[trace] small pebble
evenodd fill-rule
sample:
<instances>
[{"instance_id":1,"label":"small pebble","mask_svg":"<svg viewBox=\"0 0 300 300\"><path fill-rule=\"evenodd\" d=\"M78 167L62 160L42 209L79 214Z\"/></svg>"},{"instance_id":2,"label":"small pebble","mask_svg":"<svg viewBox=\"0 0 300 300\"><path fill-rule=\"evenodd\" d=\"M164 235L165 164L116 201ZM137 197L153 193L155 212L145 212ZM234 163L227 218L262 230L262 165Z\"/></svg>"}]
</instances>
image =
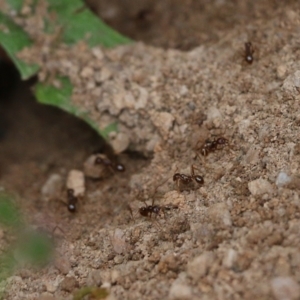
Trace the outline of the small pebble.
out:
<instances>
[{"instance_id":1,"label":"small pebble","mask_svg":"<svg viewBox=\"0 0 300 300\"><path fill-rule=\"evenodd\" d=\"M95 47L91 49L92 53L95 57L96 58L99 60L102 60L104 57L104 55L100 47Z\"/></svg>"},{"instance_id":2,"label":"small pebble","mask_svg":"<svg viewBox=\"0 0 300 300\"><path fill-rule=\"evenodd\" d=\"M74 277L65 277L60 284L61 291L62 290L69 292L73 292L75 288L79 285L77 281Z\"/></svg>"},{"instance_id":3,"label":"small pebble","mask_svg":"<svg viewBox=\"0 0 300 300\"><path fill-rule=\"evenodd\" d=\"M57 269L63 274L65 275L68 274L71 268L71 265L69 259L66 257L57 257L55 260L54 264Z\"/></svg>"},{"instance_id":4,"label":"small pebble","mask_svg":"<svg viewBox=\"0 0 300 300\"><path fill-rule=\"evenodd\" d=\"M94 70L92 68L88 67L84 67L81 72L80 75L81 77L85 78L89 78L94 76Z\"/></svg>"},{"instance_id":5,"label":"small pebble","mask_svg":"<svg viewBox=\"0 0 300 300\"><path fill-rule=\"evenodd\" d=\"M110 139L110 143L116 155L126 150L128 147L130 143L130 139L128 135L122 132L119 132L111 141Z\"/></svg>"},{"instance_id":6,"label":"small pebble","mask_svg":"<svg viewBox=\"0 0 300 300\"><path fill-rule=\"evenodd\" d=\"M167 112L153 112L151 118L153 123L157 128L160 132L162 135L168 134L169 131L172 127L175 119L173 115Z\"/></svg>"},{"instance_id":7,"label":"small pebble","mask_svg":"<svg viewBox=\"0 0 300 300\"><path fill-rule=\"evenodd\" d=\"M300 298L300 289L299 285L293 278L289 277L277 277L271 280L271 285L272 291L274 295L277 300L295 300Z\"/></svg>"},{"instance_id":8,"label":"small pebble","mask_svg":"<svg viewBox=\"0 0 300 300\"><path fill-rule=\"evenodd\" d=\"M267 180L260 178L259 178L248 183L248 188L251 193L253 196L266 194L266 193L271 195L274 191L274 189L272 185Z\"/></svg>"},{"instance_id":9,"label":"small pebble","mask_svg":"<svg viewBox=\"0 0 300 300\"><path fill-rule=\"evenodd\" d=\"M299 92L295 89L300 88L300 70L297 70L297 71L287 77L284 81L282 87L283 90L288 93L295 93L299 94Z\"/></svg>"},{"instance_id":10,"label":"small pebble","mask_svg":"<svg viewBox=\"0 0 300 300\"><path fill-rule=\"evenodd\" d=\"M120 264L124 261L124 257L121 255L116 255L114 258L114 263L116 264Z\"/></svg>"},{"instance_id":11,"label":"small pebble","mask_svg":"<svg viewBox=\"0 0 300 300\"><path fill-rule=\"evenodd\" d=\"M277 76L279 79L283 79L286 73L287 69L286 65L279 65L276 70Z\"/></svg>"},{"instance_id":12,"label":"small pebble","mask_svg":"<svg viewBox=\"0 0 300 300\"><path fill-rule=\"evenodd\" d=\"M118 254L122 254L122 253L126 252L127 245L126 243L125 236L125 232L122 230L118 228L114 231L113 237L112 235L111 239L111 243L115 252Z\"/></svg>"},{"instance_id":13,"label":"small pebble","mask_svg":"<svg viewBox=\"0 0 300 300\"><path fill-rule=\"evenodd\" d=\"M86 281L86 285L91 286L95 286L93 285L100 286L101 286L102 282L101 277L101 273L100 275L101 271L99 270L90 270L88 273L87 279Z\"/></svg>"},{"instance_id":14,"label":"small pebble","mask_svg":"<svg viewBox=\"0 0 300 300\"><path fill-rule=\"evenodd\" d=\"M175 280L172 285L169 292L169 298L167 299L174 300L187 300L192 299L192 288L185 284L179 283Z\"/></svg>"},{"instance_id":15,"label":"small pebble","mask_svg":"<svg viewBox=\"0 0 300 300\"><path fill-rule=\"evenodd\" d=\"M49 295L46 293L43 294L37 299L42 300L55 300L55 298L51 295Z\"/></svg>"},{"instance_id":16,"label":"small pebble","mask_svg":"<svg viewBox=\"0 0 300 300\"><path fill-rule=\"evenodd\" d=\"M136 91L134 107L135 110L141 109L146 107L147 103L149 97L148 90L140 86L135 86L135 91Z\"/></svg>"},{"instance_id":17,"label":"small pebble","mask_svg":"<svg viewBox=\"0 0 300 300\"><path fill-rule=\"evenodd\" d=\"M209 269L209 268L213 262L215 255L211 252L204 252L204 253L190 261L187 265L187 272L188 276L192 278L196 281L200 280L202 277L206 275Z\"/></svg>"},{"instance_id":18,"label":"small pebble","mask_svg":"<svg viewBox=\"0 0 300 300\"><path fill-rule=\"evenodd\" d=\"M257 164L259 162L260 158L260 150L254 147L250 147L246 154L244 159L245 163L250 164Z\"/></svg>"},{"instance_id":19,"label":"small pebble","mask_svg":"<svg viewBox=\"0 0 300 300\"><path fill-rule=\"evenodd\" d=\"M279 187L282 187L286 185L291 182L291 177L290 177L284 172L280 172L277 177L276 181L276 185Z\"/></svg>"},{"instance_id":20,"label":"small pebble","mask_svg":"<svg viewBox=\"0 0 300 300\"><path fill-rule=\"evenodd\" d=\"M89 156L84 163L83 167L83 171L85 175L85 176L96 179L104 178L109 177L112 173L108 166L106 166L102 164L95 164L95 161L97 157L100 157L102 159L107 159L107 157L105 155L101 154L95 154L90 156Z\"/></svg>"},{"instance_id":21,"label":"small pebble","mask_svg":"<svg viewBox=\"0 0 300 300\"><path fill-rule=\"evenodd\" d=\"M74 190L74 194L76 197L79 196L83 196L85 192L85 181L84 174L82 171L76 170L71 170L68 175L66 185L68 189L72 189Z\"/></svg>"},{"instance_id":22,"label":"small pebble","mask_svg":"<svg viewBox=\"0 0 300 300\"><path fill-rule=\"evenodd\" d=\"M53 283L55 282L45 282L46 290L50 293L54 293L57 289L57 285L55 284Z\"/></svg>"},{"instance_id":23,"label":"small pebble","mask_svg":"<svg viewBox=\"0 0 300 300\"><path fill-rule=\"evenodd\" d=\"M226 204L224 203L217 203L210 206L207 211L207 215L209 219L214 225L223 227L224 226L231 226L232 224L231 216Z\"/></svg>"},{"instance_id":24,"label":"small pebble","mask_svg":"<svg viewBox=\"0 0 300 300\"><path fill-rule=\"evenodd\" d=\"M62 190L63 184L63 180L61 175L57 174L51 174L43 186L41 190L42 195L46 197L47 198L52 198L56 196Z\"/></svg>"},{"instance_id":25,"label":"small pebble","mask_svg":"<svg viewBox=\"0 0 300 300\"><path fill-rule=\"evenodd\" d=\"M236 263L237 257L237 251L236 251L233 249L229 249L226 254L225 254L222 262L223 266L229 269L231 269L234 265L235 261Z\"/></svg>"},{"instance_id":26,"label":"small pebble","mask_svg":"<svg viewBox=\"0 0 300 300\"><path fill-rule=\"evenodd\" d=\"M209 109L208 107L207 114L207 120L212 120L217 118L221 118L222 116L219 110L220 109L218 109L215 107L210 107Z\"/></svg>"},{"instance_id":27,"label":"small pebble","mask_svg":"<svg viewBox=\"0 0 300 300\"><path fill-rule=\"evenodd\" d=\"M216 128L219 128L221 124L222 119L222 115L220 111L215 107L209 107L207 113L207 121L206 121L210 128L212 126Z\"/></svg>"}]
</instances>

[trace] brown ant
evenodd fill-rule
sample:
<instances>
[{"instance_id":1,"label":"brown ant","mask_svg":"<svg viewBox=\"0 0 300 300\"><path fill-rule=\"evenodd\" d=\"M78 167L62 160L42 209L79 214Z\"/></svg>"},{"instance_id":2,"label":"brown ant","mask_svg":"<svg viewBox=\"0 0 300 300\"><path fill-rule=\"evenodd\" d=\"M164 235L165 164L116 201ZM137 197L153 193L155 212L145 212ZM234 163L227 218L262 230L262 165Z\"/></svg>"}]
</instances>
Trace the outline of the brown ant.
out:
<instances>
[{"instance_id":1,"label":"brown ant","mask_svg":"<svg viewBox=\"0 0 300 300\"><path fill-rule=\"evenodd\" d=\"M167 179L157 186L153 192L152 201L151 205L148 205L145 200L141 200L144 202L145 206L139 208L138 212L141 216L151 218L153 213L156 216L160 215L161 211L162 212L165 218L165 211L178 208L178 206L170 204L170 205L161 206L159 205L154 205L155 199L155 197L154 196L157 191L157 189L168 181L168 179ZM134 219L133 213L131 208L128 204L128 208L130 212L132 219ZM140 193L138 193L138 198L141 198L139 197Z\"/></svg>"},{"instance_id":2,"label":"brown ant","mask_svg":"<svg viewBox=\"0 0 300 300\"><path fill-rule=\"evenodd\" d=\"M177 188L179 192L180 190L180 183L187 185L194 181L199 185L203 185L204 184L204 180L202 176L198 175L195 175L195 169L196 169L192 164L191 166L191 174L189 175L179 173L175 173L173 176L173 181L176 182Z\"/></svg>"},{"instance_id":3,"label":"brown ant","mask_svg":"<svg viewBox=\"0 0 300 300\"><path fill-rule=\"evenodd\" d=\"M68 200L67 205L69 212L76 212L77 208L77 203L78 199L74 194L74 190L72 189L67 189L67 198Z\"/></svg>"},{"instance_id":4,"label":"brown ant","mask_svg":"<svg viewBox=\"0 0 300 300\"><path fill-rule=\"evenodd\" d=\"M152 214L156 215L157 217L161 211L164 215L165 217L165 211L178 208L178 206L174 205L163 206L155 205L154 204L154 197L151 205L147 205L147 204L144 200L145 206L141 207L139 210L140 215L142 216L151 218Z\"/></svg>"},{"instance_id":5,"label":"brown ant","mask_svg":"<svg viewBox=\"0 0 300 300\"><path fill-rule=\"evenodd\" d=\"M252 64L254 59L253 55L254 51L254 49L251 42L246 42L245 45L245 55L244 57L246 62L250 64Z\"/></svg>"},{"instance_id":6,"label":"brown ant","mask_svg":"<svg viewBox=\"0 0 300 300\"><path fill-rule=\"evenodd\" d=\"M108 167L113 171L124 172L125 170L125 168L123 164L119 163L113 163L110 159L106 158L103 158L99 156L95 158L95 165L100 164L101 164Z\"/></svg>"},{"instance_id":7,"label":"brown ant","mask_svg":"<svg viewBox=\"0 0 300 300\"><path fill-rule=\"evenodd\" d=\"M210 153L215 151L218 150L222 149L225 145L228 145L228 141L227 139L223 137L218 137L220 138L215 139L211 141L212 140L207 139L200 149L199 149L201 154L204 156L206 156Z\"/></svg>"}]
</instances>

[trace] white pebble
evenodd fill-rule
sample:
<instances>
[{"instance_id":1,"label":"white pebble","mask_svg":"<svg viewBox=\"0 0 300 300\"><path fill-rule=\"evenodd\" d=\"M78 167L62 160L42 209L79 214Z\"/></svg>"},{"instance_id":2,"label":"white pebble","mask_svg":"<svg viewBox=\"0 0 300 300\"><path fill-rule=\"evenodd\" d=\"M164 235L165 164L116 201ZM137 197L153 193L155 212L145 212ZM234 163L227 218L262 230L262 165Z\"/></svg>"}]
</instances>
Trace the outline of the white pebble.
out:
<instances>
[{"instance_id":1,"label":"white pebble","mask_svg":"<svg viewBox=\"0 0 300 300\"><path fill-rule=\"evenodd\" d=\"M188 94L189 91L186 85L182 85L180 88L180 93L179 91L180 95L180 96L184 96Z\"/></svg>"},{"instance_id":2,"label":"white pebble","mask_svg":"<svg viewBox=\"0 0 300 300\"><path fill-rule=\"evenodd\" d=\"M289 92L293 93L297 92L298 93L296 90L296 88L300 88L300 70L297 71L290 75L284 80L282 88L285 92Z\"/></svg>"},{"instance_id":3,"label":"white pebble","mask_svg":"<svg viewBox=\"0 0 300 300\"><path fill-rule=\"evenodd\" d=\"M293 278L289 277L277 277L271 280L271 284L272 290L274 295L277 300L288 300L299 299L300 297L300 289L299 285Z\"/></svg>"},{"instance_id":4,"label":"white pebble","mask_svg":"<svg viewBox=\"0 0 300 300\"><path fill-rule=\"evenodd\" d=\"M109 167L108 167L103 164L95 164L95 161L97 157L101 158L102 159L107 159L107 157L105 155L101 154L95 154L90 156L89 156L84 163L84 165L83 167L85 176L92 178L98 179L103 178L109 177L111 174Z\"/></svg>"},{"instance_id":5,"label":"white pebble","mask_svg":"<svg viewBox=\"0 0 300 300\"><path fill-rule=\"evenodd\" d=\"M287 69L286 65L279 65L276 70L277 76L279 79L283 79L286 73Z\"/></svg>"},{"instance_id":6,"label":"white pebble","mask_svg":"<svg viewBox=\"0 0 300 300\"><path fill-rule=\"evenodd\" d=\"M76 197L79 196L83 196L85 192L85 180L83 172L78 170L71 170L68 175L66 185L68 189L72 189L74 190L74 194Z\"/></svg>"},{"instance_id":7,"label":"white pebble","mask_svg":"<svg viewBox=\"0 0 300 300\"><path fill-rule=\"evenodd\" d=\"M135 100L134 107L135 110L141 109L146 107L149 95L147 89L144 88L137 85L136 84L135 90L136 90L138 95L135 96Z\"/></svg>"},{"instance_id":8,"label":"white pebble","mask_svg":"<svg viewBox=\"0 0 300 300\"><path fill-rule=\"evenodd\" d=\"M291 178L284 172L280 172L277 177L276 181L276 185L279 187L282 187L286 185L290 182L291 182Z\"/></svg>"},{"instance_id":9,"label":"white pebble","mask_svg":"<svg viewBox=\"0 0 300 300\"><path fill-rule=\"evenodd\" d=\"M43 186L41 190L42 195L46 197L47 198L51 198L57 196L57 195L61 190L63 186L63 183L62 176L58 174L51 174Z\"/></svg>"},{"instance_id":10,"label":"white pebble","mask_svg":"<svg viewBox=\"0 0 300 300\"><path fill-rule=\"evenodd\" d=\"M92 49L92 53L95 57L96 59L101 60L104 58L104 55L100 47L95 47L93 48Z\"/></svg>"},{"instance_id":11,"label":"white pebble","mask_svg":"<svg viewBox=\"0 0 300 300\"><path fill-rule=\"evenodd\" d=\"M222 116L219 110L215 107L210 107L209 109L208 107L207 116L207 120L212 120L218 118L222 118Z\"/></svg>"},{"instance_id":12,"label":"white pebble","mask_svg":"<svg viewBox=\"0 0 300 300\"><path fill-rule=\"evenodd\" d=\"M127 246L126 240L125 237L125 232L122 230L118 228L117 227L113 234L111 238L111 243L113 247L113 249L117 254L121 254L126 252Z\"/></svg>"},{"instance_id":13,"label":"white pebble","mask_svg":"<svg viewBox=\"0 0 300 300\"><path fill-rule=\"evenodd\" d=\"M130 143L130 141L129 137L126 133L120 132L110 141L110 143L116 155L126 150L128 147Z\"/></svg>"},{"instance_id":14,"label":"white pebble","mask_svg":"<svg viewBox=\"0 0 300 300\"><path fill-rule=\"evenodd\" d=\"M260 178L259 178L248 183L248 187L252 195L257 196L255 195L272 194L274 190L272 184L267 181L267 180Z\"/></svg>"},{"instance_id":15,"label":"white pebble","mask_svg":"<svg viewBox=\"0 0 300 300\"><path fill-rule=\"evenodd\" d=\"M181 283L180 283L175 280L172 285L169 292L169 296L168 299L175 300L183 300L187 299L188 300L192 298L192 289L188 285Z\"/></svg>"},{"instance_id":16,"label":"white pebble","mask_svg":"<svg viewBox=\"0 0 300 300\"><path fill-rule=\"evenodd\" d=\"M153 123L158 129L162 134L167 134L172 127L173 125L174 120L174 116L171 114L167 112L153 112L151 118Z\"/></svg>"},{"instance_id":17,"label":"white pebble","mask_svg":"<svg viewBox=\"0 0 300 300\"><path fill-rule=\"evenodd\" d=\"M92 68L88 67L84 67L81 72L80 75L81 77L85 78L92 77L94 74L94 72Z\"/></svg>"},{"instance_id":18,"label":"white pebble","mask_svg":"<svg viewBox=\"0 0 300 300\"><path fill-rule=\"evenodd\" d=\"M214 127L218 128L220 127L222 122L222 117L223 119L221 112L215 107L209 107L207 113L207 124L213 125Z\"/></svg>"},{"instance_id":19,"label":"white pebble","mask_svg":"<svg viewBox=\"0 0 300 300\"><path fill-rule=\"evenodd\" d=\"M201 278L202 277L206 275L210 266L213 262L214 258L214 254L211 252L205 252L199 256L195 258L187 264L187 272L188 276L192 278L196 281L200 280Z\"/></svg>"},{"instance_id":20,"label":"white pebble","mask_svg":"<svg viewBox=\"0 0 300 300\"><path fill-rule=\"evenodd\" d=\"M233 249L229 249L225 255L224 254L223 263L222 261L223 266L229 269L231 269L236 261L237 259L237 251L236 251Z\"/></svg>"},{"instance_id":21,"label":"white pebble","mask_svg":"<svg viewBox=\"0 0 300 300\"><path fill-rule=\"evenodd\" d=\"M212 224L219 226L231 226L232 224L231 216L226 204L224 203L217 203L210 206L207 211L207 214Z\"/></svg>"}]
</instances>

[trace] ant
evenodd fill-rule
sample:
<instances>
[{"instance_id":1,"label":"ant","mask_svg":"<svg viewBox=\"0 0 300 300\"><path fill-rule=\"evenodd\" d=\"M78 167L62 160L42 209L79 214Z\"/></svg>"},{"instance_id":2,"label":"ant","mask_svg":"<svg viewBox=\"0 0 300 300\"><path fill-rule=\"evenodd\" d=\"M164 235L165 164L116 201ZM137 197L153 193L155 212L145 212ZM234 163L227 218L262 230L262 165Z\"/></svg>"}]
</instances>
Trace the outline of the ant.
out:
<instances>
[{"instance_id":1,"label":"ant","mask_svg":"<svg viewBox=\"0 0 300 300\"><path fill-rule=\"evenodd\" d=\"M164 215L165 218L165 211L178 208L179 207L175 205L165 206L154 205L154 197L151 205L147 205L147 204L144 200L145 206L141 207L139 210L140 215L142 216L151 218L152 214L156 215L157 217L161 211Z\"/></svg>"},{"instance_id":2,"label":"ant","mask_svg":"<svg viewBox=\"0 0 300 300\"><path fill-rule=\"evenodd\" d=\"M203 156L207 156L208 154L217 150L223 149L222 148L226 145L228 145L228 141L227 139L223 137L218 137L220 138L215 139L211 141L212 140L207 139L204 144L200 149L200 151Z\"/></svg>"},{"instance_id":3,"label":"ant","mask_svg":"<svg viewBox=\"0 0 300 300\"><path fill-rule=\"evenodd\" d=\"M246 62L250 64L252 64L254 59L253 55L254 51L254 49L251 42L246 42L245 45L245 55L244 57Z\"/></svg>"},{"instance_id":4,"label":"ant","mask_svg":"<svg viewBox=\"0 0 300 300\"><path fill-rule=\"evenodd\" d=\"M98 156L95 160L95 165L99 165L101 164L110 168L111 168L112 171L124 172L125 170L125 168L123 164L119 163L113 163L110 159L106 158L105 158Z\"/></svg>"},{"instance_id":5,"label":"ant","mask_svg":"<svg viewBox=\"0 0 300 300\"><path fill-rule=\"evenodd\" d=\"M76 212L76 207L78 199L74 194L74 190L72 189L67 189L67 196L68 202L67 204L69 212Z\"/></svg>"},{"instance_id":6,"label":"ant","mask_svg":"<svg viewBox=\"0 0 300 300\"><path fill-rule=\"evenodd\" d=\"M204 180L202 176L198 175L195 175L195 169L194 165L191 165L191 174L189 175L179 173L175 173L173 176L173 181L176 182L177 188L179 192L180 190L180 183L184 184L185 185L189 184L193 181L195 181L198 185L202 185L204 184Z\"/></svg>"},{"instance_id":7,"label":"ant","mask_svg":"<svg viewBox=\"0 0 300 300\"><path fill-rule=\"evenodd\" d=\"M177 209L179 207L176 205L171 205L173 204L162 206L158 205L154 205L155 199L155 197L154 196L158 188L164 184L169 180L167 179L160 184L156 187L153 193L151 205L148 205L145 200L141 200L143 201L145 205L144 206L139 208L138 212L141 216L151 218L153 213L156 216L160 215L161 211L163 214L165 218L165 211L173 209ZM128 204L128 208L132 217L133 220L134 218L133 213L131 208Z\"/></svg>"}]
</instances>

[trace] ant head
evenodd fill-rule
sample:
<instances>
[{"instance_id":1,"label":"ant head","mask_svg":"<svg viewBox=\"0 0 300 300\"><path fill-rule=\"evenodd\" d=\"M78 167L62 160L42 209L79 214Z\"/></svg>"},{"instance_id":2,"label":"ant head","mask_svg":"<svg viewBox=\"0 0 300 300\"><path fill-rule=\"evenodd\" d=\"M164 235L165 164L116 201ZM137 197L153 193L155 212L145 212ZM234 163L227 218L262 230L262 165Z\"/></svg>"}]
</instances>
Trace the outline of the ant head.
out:
<instances>
[{"instance_id":1,"label":"ant head","mask_svg":"<svg viewBox=\"0 0 300 300\"><path fill-rule=\"evenodd\" d=\"M173 175L173 181L176 181L180 179L181 175L182 174L176 173Z\"/></svg>"}]
</instances>

